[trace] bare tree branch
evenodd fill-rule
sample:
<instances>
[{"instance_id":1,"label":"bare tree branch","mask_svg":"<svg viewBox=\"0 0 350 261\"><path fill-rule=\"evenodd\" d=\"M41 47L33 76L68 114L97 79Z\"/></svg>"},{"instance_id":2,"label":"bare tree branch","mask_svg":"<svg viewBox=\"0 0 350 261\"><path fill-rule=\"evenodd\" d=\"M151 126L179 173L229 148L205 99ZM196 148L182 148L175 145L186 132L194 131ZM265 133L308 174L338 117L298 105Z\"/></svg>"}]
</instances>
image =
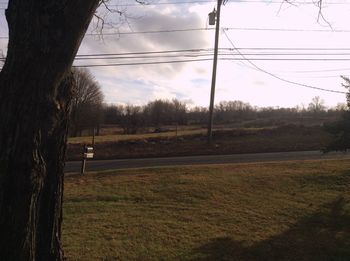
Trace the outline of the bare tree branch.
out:
<instances>
[{"instance_id":1,"label":"bare tree branch","mask_svg":"<svg viewBox=\"0 0 350 261\"><path fill-rule=\"evenodd\" d=\"M279 15L282 9L283 4L287 3L287 5L288 3L290 7L291 5L295 7L297 7L299 6L295 4L289 0L282 0L279 8L277 12L277 15Z\"/></svg>"},{"instance_id":2,"label":"bare tree branch","mask_svg":"<svg viewBox=\"0 0 350 261\"><path fill-rule=\"evenodd\" d=\"M277 15L279 15L281 11L284 4L286 3L293 6L298 7L297 5L289 0L282 0L281 4L280 5L279 9L277 13Z\"/></svg>"},{"instance_id":3,"label":"bare tree branch","mask_svg":"<svg viewBox=\"0 0 350 261\"><path fill-rule=\"evenodd\" d=\"M318 21L322 20L326 23L327 23L329 27L333 30L333 28L331 24L324 16L322 11L323 5L323 0L319 0L315 2L314 2L316 6L317 6L319 10L318 12L318 16L317 21L320 22Z\"/></svg>"},{"instance_id":4,"label":"bare tree branch","mask_svg":"<svg viewBox=\"0 0 350 261\"><path fill-rule=\"evenodd\" d=\"M94 15L92 31L98 32L98 37L103 40L103 36L102 31L105 29L115 29L118 33L120 27L125 24L132 30L131 25L129 21L131 19L135 19L139 18L128 14L126 7L122 8L119 6L110 4L110 0L100 0L98 7L99 7ZM143 0L133 0L141 5L148 5L149 3ZM111 16L111 14L117 14L117 16Z\"/></svg>"},{"instance_id":5,"label":"bare tree branch","mask_svg":"<svg viewBox=\"0 0 350 261\"><path fill-rule=\"evenodd\" d=\"M320 25L320 21L322 21L326 23L328 27L332 29L333 31L333 28L331 24L325 17L323 13L324 4L324 0L313 0L313 3L318 9L317 21ZM281 10L282 6L284 3L288 3L290 5L294 5L292 6L298 7L298 6L295 2L295 0L282 0L281 3L280 7L278 11L278 14Z\"/></svg>"}]
</instances>

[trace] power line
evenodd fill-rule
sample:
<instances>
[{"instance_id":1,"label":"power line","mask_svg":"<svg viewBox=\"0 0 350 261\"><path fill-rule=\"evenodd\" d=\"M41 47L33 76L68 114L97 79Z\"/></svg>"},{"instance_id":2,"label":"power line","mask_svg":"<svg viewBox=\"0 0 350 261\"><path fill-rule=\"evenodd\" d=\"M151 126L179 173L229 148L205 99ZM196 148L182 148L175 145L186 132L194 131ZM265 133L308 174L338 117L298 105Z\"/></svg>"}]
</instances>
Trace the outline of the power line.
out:
<instances>
[{"instance_id":1,"label":"power line","mask_svg":"<svg viewBox=\"0 0 350 261\"><path fill-rule=\"evenodd\" d=\"M213 52L206 52L190 53L184 52L186 53L176 53L164 54L158 55L160 54L154 54L136 55L130 56L132 55L112 55L98 56L94 55L84 56L77 56L76 59L81 60L108 59L106 60L117 59L143 59L158 58L181 57L198 57L209 56L213 55ZM312 56L310 57L317 56L342 56L350 56L350 53L244 53L245 56L268 56L266 57L273 56L305 56L303 57ZM324 59L329 60L333 59L334 60L339 60L339 58L265 58L263 59L286 60L319 60ZM226 53L219 52L219 56L231 56L233 55L240 56L240 53L234 54L232 52ZM347 61L350 57L346 58L341 58Z\"/></svg>"},{"instance_id":2,"label":"power line","mask_svg":"<svg viewBox=\"0 0 350 261\"><path fill-rule=\"evenodd\" d=\"M307 50L322 51L341 50L345 51L346 50L350 50L350 48L344 48L340 47L336 48L332 48L324 47L326 48L314 47L238 47L236 48L229 48L232 50L302 50L306 51Z\"/></svg>"},{"instance_id":3,"label":"power line","mask_svg":"<svg viewBox=\"0 0 350 261\"><path fill-rule=\"evenodd\" d=\"M187 4L192 4L211 3L215 3L218 1L216 0L192 0L190 1L178 1L168 2L170 1L164 2L158 2L141 4L139 3L125 4L121 3L117 5L119 6L147 6L162 5L166 5ZM267 1L263 2L258 0L236 0L234 1L230 1L226 2L229 4L238 3L249 3L276 4L281 4L281 1L275 0ZM318 1L291 1L292 4L314 4L314 6L317 2ZM329 2L325 3L326 5L337 4L350 4L350 2L344 1L332 1L334 2ZM8 1L0 1L0 4L8 4Z\"/></svg>"},{"instance_id":4,"label":"power line","mask_svg":"<svg viewBox=\"0 0 350 261\"><path fill-rule=\"evenodd\" d=\"M144 65L148 65L165 64L182 63L191 62L206 61L210 61L213 59L209 58L207 59L197 59L179 60L162 61L146 62L142 62L126 63L108 64L98 64L80 65L75 65L72 67L106 67L125 66Z\"/></svg>"},{"instance_id":5,"label":"power line","mask_svg":"<svg viewBox=\"0 0 350 261\"><path fill-rule=\"evenodd\" d=\"M340 78L341 76L339 75L326 75L324 76L316 76L300 77L297 78L315 78L319 79L326 78ZM350 76L344 75L341 75L343 76L348 77Z\"/></svg>"},{"instance_id":6,"label":"power line","mask_svg":"<svg viewBox=\"0 0 350 261\"><path fill-rule=\"evenodd\" d=\"M213 51L213 49L211 48L198 48L196 49L190 49L172 50L153 51L135 52L117 53L109 53L91 54L78 54L77 57L82 56L99 56L118 55L129 55L148 54L155 54L170 53L174 53L193 52L202 52ZM222 49L228 50L231 48L223 48Z\"/></svg>"},{"instance_id":7,"label":"power line","mask_svg":"<svg viewBox=\"0 0 350 261\"><path fill-rule=\"evenodd\" d=\"M148 3L143 4L137 3L125 4L121 3L117 5L118 4L110 5L112 4L108 4L108 6L146 6L163 5L168 5L185 4L196 4L205 3L216 2L216 0L198 0L194 1L182 1L166 2ZM7 2L1 1L0 4L7 4ZM256 2L258 2L257 0Z\"/></svg>"},{"instance_id":8,"label":"power line","mask_svg":"<svg viewBox=\"0 0 350 261\"><path fill-rule=\"evenodd\" d=\"M76 61L89 60L101 61L102 60L110 60L127 59L131 60L136 59L157 59L156 61L124 62L126 63L96 64L86 64L81 66L91 67L102 66L116 66L139 65L153 64L176 63L181 63L199 61L205 61L212 60L212 58L208 59L204 58L212 55L214 49L208 48L200 48L196 49L167 50L157 51L132 52L118 53L108 53L86 54L80 54L76 56ZM306 48L272 48L250 47L243 47L239 48L220 48L219 50L220 60L230 60L243 61L247 58L236 57L232 58L221 58L228 55L251 56L258 56L248 59L250 60L273 61L349 61L350 58L334 58L330 57L324 58L272 58L268 57L258 58L260 56L278 55L281 56L286 55L290 56L292 55L305 56L310 55L314 56L317 55L321 56L324 55L328 56L333 55L349 55L349 53L271 53L272 50L284 51L287 50L338 50L344 50L348 48L312 48L314 49ZM199 58L201 57L205 59L191 59L179 60L181 59L160 61L158 59L172 58ZM257 53L256 50L263 51L269 50L269 53ZM245 51L237 54L233 54L232 51L237 51L239 50ZM250 53L253 49L255 53Z\"/></svg>"},{"instance_id":9,"label":"power line","mask_svg":"<svg viewBox=\"0 0 350 261\"><path fill-rule=\"evenodd\" d=\"M350 30L342 29L324 30L326 29L311 29L291 28L266 28L246 27L226 27L228 28L223 28L223 30L231 30L250 31L267 31L286 32L311 32L330 33L328 32L337 33L349 33L350 31Z\"/></svg>"},{"instance_id":10,"label":"power line","mask_svg":"<svg viewBox=\"0 0 350 261\"><path fill-rule=\"evenodd\" d=\"M239 50L245 53L243 55L258 56L313 56L317 55L322 56L329 56L333 55L336 56L343 55L341 56L350 55L350 48L299 48L289 47L285 48L277 47L239 47L235 48L219 48L219 52L222 56L228 54L233 55L232 52L233 51ZM76 57L91 57L100 58L113 56L117 57L121 56L152 55L171 54L188 55L209 54L213 54L213 48L197 48L193 49L183 49L171 50L149 51L132 52L110 53L81 54L76 55Z\"/></svg>"},{"instance_id":11,"label":"power line","mask_svg":"<svg viewBox=\"0 0 350 261\"><path fill-rule=\"evenodd\" d=\"M305 84L299 83L285 79L267 71L261 68L251 61L252 60L247 58L242 54L241 53L242 58L253 66L260 71L273 77L284 82L303 87L318 90L328 92L343 94L347 94L346 92L338 91L322 88L309 85ZM223 31L226 37L232 46L232 47L236 49L237 52L239 52L236 48L232 41L227 34L226 31Z\"/></svg>"},{"instance_id":12,"label":"power line","mask_svg":"<svg viewBox=\"0 0 350 261\"><path fill-rule=\"evenodd\" d=\"M237 49L229 48L219 48L219 56L236 55L253 56L250 60L294 61L348 61L350 58L350 52L344 52L345 48L315 48L313 49L307 48L255 48L247 47L235 48ZM76 56L76 60L100 60L123 59L144 59L167 58L171 57L175 58L188 57L202 57L214 54L213 53L213 49L207 48L208 49L202 48L198 49L189 49L173 50L153 51L135 52L113 53L80 54ZM233 60L242 60L242 58L230 58ZM241 50L241 51L236 54L231 52ZM318 51L320 50L328 51L322 53ZM289 58L294 55L296 57ZM277 50L277 53L272 51ZM344 56L340 58L339 56ZM311 52L316 51L318 52Z\"/></svg>"},{"instance_id":13,"label":"power line","mask_svg":"<svg viewBox=\"0 0 350 261\"><path fill-rule=\"evenodd\" d=\"M324 30L326 29L312 29L290 28L266 28L246 27L225 27L222 29L226 30L249 31L262 31L285 32L306 32L329 33L350 33L350 30L342 29ZM212 31L216 28L187 28L185 29L168 29L160 30L140 31L128 32L94 33L87 33L86 36L101 36L128 35L148 34L171 33L185 32L204 31Z\"/></svg>"},{"instance_id":14,"label":"power line","mask_svg":"<svg viewBox=\"0 0 350 261\"><path fill-rule=\"evenodd\" d=\"M77 57L101 56L115 56L138 55L160 54L179 53L212 53L214 48L198 48L196 49L184 49L172 50L150 51L134 52L112 53L108 53L86 54L78 54ZM350 51L350 48L281 48L277 47L277 48L244 47L240 47L235 49L231 48L219 48L219 52L230 52L232 55L232 51L240 50L251 51L251 50L258 51L271 51L275 50L280 51L334 51ZM313 53L291 53L296 55L309 54L315 54ZM253 53L255 54L273 54L275 53ZM329 55L329 53L320 53L320 55L325 55L323 54ZM285 54L291 54L289 53L277 53L282 55ZM340 53L345 54L346 53Z\"/></svg>"},{"instance_id":15,"label":"power line","mask_svg":"<svg viewBox=\"0 0 350 261\"><path fill-rule=\"evenodd\" d=\"M203 58L199 59L195 59L175 60L158 61L140 62L119 63L99 64L85 64L79 65L75 64L75 67L104 67L123 66L144 65L166 64L179 63L193 62L206 61L212 61L212 58ZM230 61L248 61L247 58L219 58L219 60ZM298 85L300 85L306 87L307 85L298 84L288 80L283 79L284 81ZM265 61L269 61L272 59L249 59L249 61L254 60ZM277 78L278 77L278 79L282 80L279 76L273 76L273 77ZM269 72L263 71L266 73L271 75L271 76L274 74L267 73ZM308 88L319 89L316 87L310 87ZM318 61L325 61L325 59L321 59ZM322 90L326 90L327 89L318 88ZM347 61L350 61L350 59L347 59ZM258 69L261 71L264 69Z\"/></svg>"},{"instance_id":16,"label":"power line","mask_svg":"<svg viewBox=\"0 0 350 261\"><path fill-rule=\"evenodd\" d=\"M202 31L210 31L215 29L213 28L190 28L186 29L167 29L163 30L145 31L127 32L121 32L103 33L91 33L85 34L88 36L104 36L123 35L129 35L148 34L169 33L185 32Z\"/></svg>"},{"instance_id":17,"label":"power line","mask_svg":"<svg viewBox=\"0 0 350 261\"><path fill-rule=\"evenodd\" d=\"M350 58L343 58L345 59L338 58L340 59L334 58L292 58L288 59L284 58L249 58L249 60L254 61L307 61L311 62L322 61L350 61ZM221 58L221 60L222 60L243 61L247 59L243 58ZM97 58L94 60L100 60L104 58L102 58ZM161 57L154 57L157 58L163 58ZM200 57L199 55L196 57ZM154 58L152 57L151 57L149 58Z\"/></svg>"},{"instance_id":18,"label":"power line","mask_svg":"<svg viewBox=\"0 0 350 261\"><path fill-rule=\"evenodd\" d=\"M117 6L121 7L136 6L146 6L167 5L183 5L200 4L211 3L215 3L218 1L214 0L198 0L196 1L183 1L167 2L147 3L143 5L135 3L129 4L110 4L107 6L117 7ZM249 3L256 4L263 4L267 5L272 4L281 4L282 0L281 1L273 0L267 2L263 2L258 0L239 0L235 1L229 1L228 4L239 4L244 3L251 4ZM291 4L301 4L316 5L316 2L312 1L292 1ZM325 3L325 7L327 5L345 5L350 4L349 2L341 2L337 2Z\"/></svg>"},{"instance_id":19,"label":"power line","mask_svg":"<svg viewBox=\"0 0 350 261\"><path fill-rule=\"evenodd\" d=\"M111 56L107 57L77 57L76 60L108 60L129 59L147 59L168 58L178 58L203 57L212 56L212 54L186 54L184 55L173 55L151 56L121 56L115 57ZM249 58L250 60L261 61L350 61L350 57L348 58ZM240 54L219 54L220 57L227 56L238 55ZM239 58L228 58L231 60L243 60L245 59ZM250 54L243 54L246 56L250 56Z\"/></svg>"},{"instance_id":20,"label":"power line","mask_svg":"<svg viewBox=\"0 0 350 261\"><path fill-rule=\"evenodd\" d=\"M96 36L100 37L109 36L132 35L147 34L154 34L171 33L192 32L199 31L197 32L204 31L212 31L216 28L188 28L184 29L175 29L153 30L145 31L123 32L115 32L93 33L88 33L84 36ZM350 33L350 30L340 29L329 30L319 29L311 29L289 28L258 28L250 27L252 28L246 27L225 27L224 30L250 31L262 31L285 32L306 32L329 33ZM0 39L8 39L8 36L0 36Z\"/></svg>"},{"instance_id":21,"label":"power line","mask_svg":"<svg viewBox=\"0 0 350 261\"><path fill-rule=\"evenodd\" d=\"M212 31L216 28L187 28L183 29L173 29L155 30L143 31L121 32L115 32L93 33L86 33L85 36L97 36L101 37L108 36L133 35L146 34L150 34L173 33L185 32L204 31ZM324 30L326 29L312 29L290 28L267 28L245 27L223 27L223 30L227 30L248 31L262 31L285 32L306 32L329 33L350 33L350 30L342 29ZM8 39L8 36L0 36L0 39Z\"/></svg>"},{"instance_id":22,"label":"power line","mask_svg":"<svg viewBox=\"0 0 350 261\"><path fill-rule=\"evenodd\" d=\"M76 57L75 60L118 60L125 59L147 59L168 58L185 58L202 57L206 57L214 55L212 54L207 53L209 54L193 54L171 55L163 55L141 56L120 56L114 57L116 56L100 57ZM291 59L283 58L251 58L251 60L261 60L282 61L349 61L350 57L346 59L326 58L289 58ZM220 57L227 56L237 55L237 56L241 54L233 54L228 53L226 54L219 54ZM246 56L257 55L255 54L243 54ZM1 61L3 59L1 58L0 58ZM241 60L243 59L238 59Z\"/></svg>"},{"instance_id":23,"label":"power line","mask_svg":"<svg viewBox=\"0 0 350 261\"><path fill-rule=\"evenodd\" d=\"M219 48L219 51L234 51L239 50L270 51L274 51L272 50L281 51L350 51L350 48L301 48L295 47L297 48L291 47L282 48L278 47L238 47L236 48ZM98 56L121 55L126 55L149 54L153 54L170 53L197 52L213 52L213 48L199 48L195 49L187 49L173 50L151 51L135 52L113 53L109 53L87 54L78 54L77 57L82 56Z\"/></svg>"},{"instance_id":24,"label":"power line","mask_svg":"<svg viewBox=\"0 0 350 261\"><path fill-rule=\"evenodd\" d=\"M150 3L144 4L140 4L136 3L130 4L110 4L106 6L110 7L145 7L149 6L166 5L186 5L199 4L214 3L217 1L215 0L204 0L202 1L188 1L166 2ZM264 2L256 0L240 0L236 1L231 1L227 3L232 4L263 4L267 5L274 4L279 4L280 6L282 0L280 1L274 1ZM290 2L294 5L316 5L317 3L318 2L308 1L303 2L301 1L292 1L294 2ZM335 5L346 5L350 4L350 2L332 2L324 4L324 6ZM0 10L4 10L7 8L5 7L0 7ZM7 4L7 2L0 2L0 4ZM288 4L287 1L286 4Z\"/></svg>"},{"instance_id":25,"label":"power line","mask_svg":"<svg viewBox=\"0 0 350 261\"><path fill-rule=\"evenodd\" d=\"M252 61L306 61L310 62L325 61L350 61L350 58L346 59L329 59L325 58L305 59L300 58L299 60L298 58L292 59L285 59L263 58L249 58L249 60ZM181 63L189 61L203 61L212 60L212 58L208 58L210 59L202 59L186 60L182 60L154 62L141 62L136 64L147 64L168 63L174 63L181 62ZM119 64L92 64L91 63L91 67L98 66L113 66L132 65L136 65L133 63L125 63L121 64L117 63ZM221 57L218 59L222 60L231 61L244 61L248 59L248 58L221 58ZM82 60L109 60L114 59L112 58L90 58L80 59L76 59L77 61ZM166 56L164 57L148 57L151 58L155 59L164 58L179 58L179 56ZM124 59L128 58L129 59L144 59L144 57L126 57L122 59ZM192 56L195 57L212 56L210 55L200 55L196 56ZM115 59L119 59L121 58L113 58ZM240 54L243 55L245 54Z\"/></svg>"},{"instance_id":26,"label":"power line","mask_svg":"<svg viewBox=\"0 0 350 261\"><path fill-rule=\"evenodd\" d=\"M329 69L319 70L315 70L299 71L293 71L289 73L313 73L328 72L335 72L339 71L337 72L344 71L350 71L350 68L345 68L341 69Z\"/></svg>"},{"instance_id":27,"label":"power line","mask_svg":"<svg viewBox=\"0 0 350 261\"><path fill-rule=\"evenodd\" d=\"M128 59L149 59L168 58L188 58L201 57L212 56L212 54L182 54L180 55L162 55L142 56L121 56L113 57L115 56L101 57L78 57L74 60L109 60ZM225 55L230 55L228 54L222 54Z\"/></svg>"}]
</instances>

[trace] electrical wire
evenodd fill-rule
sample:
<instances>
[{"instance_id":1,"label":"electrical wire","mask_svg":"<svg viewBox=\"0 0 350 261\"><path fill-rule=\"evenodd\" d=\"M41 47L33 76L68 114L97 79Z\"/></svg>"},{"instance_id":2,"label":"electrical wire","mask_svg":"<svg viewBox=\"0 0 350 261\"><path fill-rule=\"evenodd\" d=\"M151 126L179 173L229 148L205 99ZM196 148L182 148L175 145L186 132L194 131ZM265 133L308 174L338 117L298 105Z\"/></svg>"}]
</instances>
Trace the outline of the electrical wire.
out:
<instances>
[{"instance_id":1,"label":"electrical wire","mask_svg":"<svg viewBox=\"0 0 350 261\"><path fill-rule=\"evenodd\" d=\"M190 62L207 61L211 61L212 59L213 58L209 58L207 59L197 59L179 60L162 61L146 62L138 62L130 63L104 64L91 64L85 65L87 64L79 65L73 65L73 67L89 67L87 68L94 67L109 67L114 66L112 67L121 66L125 66L144 65L151 65L164 64L183 63Z\"/></svg>"},{"instance_id":2,"label":"electrical wire","mask_svg":"<svg viewBox=\"0 0 350 261\"><path fill-rule=\"evenodd\" d=\"M164 64L181 63L191 62L206 61L212 61L212 58L204 58L200 59L196 59L174 60L159 61L137 62L119 63L97 64L83 64L79 65L75 64L76 67L106 67L123 66L144 65ZM270 75L283 81L306 87L308 85L305 85L286 80L278 76L272 74L262 69L258 69L261 71L265 72L266 74L270 74ZM230 61L247 61L248 59L246 58L218 58L219 60ZM250 62L252 60L259 61L270 61L274 59L258 59L252 58L254 59L249 59ZM310 61L332 61L334 60L320 59L318 60L314 59ZM319 89L316 87L311 87L311 86L308 88ZM297 61L297 58L292 60ZM350 59L345 60L350 62ZM322 90L327 90L325 89L319 88ZM284 61L284 60L279 59L279 60ZM336 92L338 91L334 91L332 92ZM341 93L343 92L338 92Z\"/></svg>"},{"instance_id":3,"label":"electrical wire","mask_svg":"<svg viewBox=\"0 0 350 261\"><path fill-rule=\"evenodd\" d=\"M240 57L231 58L231 60L242 60L241 55L250 56L250 60L284 61L348 61L350 58L350 52L339 51L342 49L337 49L335 53L332 49L323 49L328 52L322 53L318 51L319 49L303 51L293 51L293 49L287 50L277 50L277 52L273 52L271 48L267 49L255 50L257 48L219 48L219 56L223 57L228 56L238 56ZM199 49L166 50L160 51L130 52L118 53L107 53L85 54L80 54L76 55L76 60L99 60L136 59L150 59L173 58L188 58L212 56L213 54L213 49L209 48L201 48ZM239 53L231 53L235 51L240 49L243 51ZM0 60L4 60L4 58L0 58Z\"/></svg>"},{"instance_id":4,"label":"electrical wire","mask_svg":"<svg viewBox=\"0 0 350 261\"><path fill-rule=\"evenodd\" d=\"M237 47L236 49L232 48L219 48L219 55L225 55L229 54L232 55L232 51L241 50L245 55L254 56L316 56L314 55L323 56L346 56L350 55L350 48L290 48L270 47L272 48L264 47ZM171 50L149 51L132 52L112 53L77 54L76 57L93 57L97 58L112 57L122 57L137 58L136 56L144 55L141 57L153 57L154 55L158 55L171 54L181 56L212 55L214 50L213 48L197 48L193 49L183 49Z\"/></svg>"},{"instance_id":5,"label":"electrical wire","mask_svg":"<svg viewBox=\"0 0 350 261\"><path fill-rule=\"evenodd\" d=\"M171 50L153 51L135 52L117 53L109 53L91 54L78 54L77 56L99 56L118 55L130 55L149 54L155 54L170 53L174 53L193 52L203 52L212 51L215 49L211 48L199 48L195 49L189 49ZM230 48L221 48L224 50L230 50Z\"/></svg>"},{"instance_id":6,"label":"electrical wire","mask_svg":"<svg viewBox=\"0 0 350 261\"><path fill-rule=\"evenodd\" d=\"M350 30L342 29L332 29L328 30L322 29L311 29L291 28L266 28L248 27L229 27L225 28L222 29L226 30L230 30L249 31L266 31L285 32L311 32L330 33L349 33L350 31Z\"/></svg>"},{"instance_id":7,"label":"electrical wire","mask_svg":"<svg viewBox=\"0 0 350 261\"><path fill-rule=\"evenodd\" d=\"M168 5L181 5L198 4L215 3L218 1L216 0L198 0L196 1L186 1L164 2L151 3L141 4L134 3L130 4L110 4L107 6L118 6L123 7L134 6L138 6L142 7L147 6ZM267 4L265 5L274 4L281 4L283 0L279 1L273 0L264 2L257 0L237 0L235 1L228 1L229 4L239 4L244 3L251 4L249 3L256 4ZM290 2L290 4L301 4L316 5L318 1L292 1L294 2ZM345 5L350 4L350 2L335 2L325 3L325 5ZM287 0L286 3L288 3Z\"/></svg>"},{"instance_id":8,"label":"electrical wire","mask_svg":"<svg viewBox=\"0 0 350 261\"><path fill-rule=\"evenodd\" d=\"M216 28L186 28L184 29L172 29L156 30L144 31L122 32L115 32L93 33L88 33L84 35L86 36L98 37L115 36L128 35L151 34L174 33L190 32L201 31L214 31ZM225 27L224 30L248 31L262 31L285 32L303 32L308 33L306 32L327 33L350 33L350 30L340 29L329 30L319 29L311 29L289 28L258 28L250 27L252 28L246 27ZM8 39L8 36L0 36L0 39Z\"/></svg>"},{"instance_id":9,"label":"electrical wire","mask_svg":"<svg viewBox=\"0 0 350 261\"><path fill-rule=\"evenodd\" d=\"M108 53L86 54L80 54L76 56L76 66L92 67L119 66L156 64L175 63L180 63L212 60L213 50L212 48L199 48L195 49L168 50L156 51L135 52L117 53ZM244 61L248 58L245 56L265 56L274 55L272 56L281 55L279 56L288 55L288 56L295 55L303 56L312 55L320 55L318 56L327 55L327 56L334 55L349 55L349 53L310 53L310 48L268 48L243 47L239 48L219 48L219 52L220 60L229 60ZM344 59L328 58L279 58L261 58L253 57L248 60L290 61L296 60L309 61L319 61L344 60L348 62L349 58ZM117 63L98 64L94 63L90 64L85 64L79 63L85 60L96 61L98 62L110 60L131 60L127 62ZM347 48L315 48L312 50L342 50ZM286 50L307 50L308 54L304 52L300 53L286 53ZM349 71L350 69L335 69L316 71L309 71L312 72L335 71ZM229 55L234 56L240 55L239 57L227 58L221 58ZM256 51L266 51L267 49L270 53L259 53ZM280 53L271 53L271 51L277 49ZM237 52L238 49L243 51L236 54L231 52ZM176 58L176 60L170 60L167 58ZM4 61L4 58L0 58L0 61ZM138 59L143 61L134 61ZM245 57L241 57L243 54Z\"/></svg>"},{"instance_id":10,"label":"electrical wire","mask_svg":"<svg viewBox=\"0 0 350 261\"><path fill-rule=\"evenodd\" d=\"M237 52L241 54L242 57L242 58L258 70L262 72L271 76L272 77L284 82L295 85L311 89L328 92L342 94L347 94L346 92L333 90L317 87L311 85L300 83L285 79L272 73L265 70L256 65L255 63L251 62L251 59L246 58L243 54L238 51L240 50L236 49L236 48L232 41L227 34L225 30L223 31L225 36L232 46Z\"/></svg>"},{"instance_id":11,"label":"electrical wire","mask_svg":"<svg viewBox=\"0 0 350 261\"><path fill-rule=\"evenodd\" d=\"M106 6L111 7L145 7L149 6L166 5L185 5L198 4L215 3L218 1L214 0L206 0L200 1L196 0L198 1L188 1L166 2L149 3L143 4L136 3L128 4L109 4ZM263 4L267 5L274 4L281 4L283 0L279 1L274 1L274 0L266 2L264 2L257 0L238 0L236 1L230 1L227 3L232 4ZM317 1L294 1L290 3L289 4L298 5L317 5ZM324 6L335 5L346 5L350 4L350 2L329 2L324 4ZM5 7L0 7L0 10L4 10L7 8ZM0 2L2 4L7 4L7 2ZM286 0L286 4L288 4L288 3Z\"/></svg>"}]
</instances>

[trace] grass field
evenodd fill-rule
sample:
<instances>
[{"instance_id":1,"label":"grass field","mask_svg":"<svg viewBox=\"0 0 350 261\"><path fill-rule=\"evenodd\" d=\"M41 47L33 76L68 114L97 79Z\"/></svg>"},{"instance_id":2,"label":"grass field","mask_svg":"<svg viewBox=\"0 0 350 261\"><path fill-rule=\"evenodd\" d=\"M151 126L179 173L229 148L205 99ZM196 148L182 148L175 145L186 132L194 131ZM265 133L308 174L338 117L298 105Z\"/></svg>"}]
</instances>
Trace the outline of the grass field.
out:
<instances>
[{"instance_id":1,"label":"grass field","mask_svg":"<svg viewBox=\"0 0 350 261\"><path fill-rule=\"evenodd\" d=\"M70 176L66 178L65 185L63 237L64 248L68 260L350 260L350 162L343 160L330 160L328 161L303 161L257 164L242 164L124 170L101 173L92 173L85 176Z\"/></svg>"},{"instance_id":2,"label":"grass field","mask_svg":"<svg viewBox=\"0 0 350 261\"><path fill-rule=\"evenodd\" d=\"M294 151L315 150L320 150L329 142L330 136L320 126L309 127L293 125L287 125L274 128L236 128L215 130L213 134L213 142L212 146L208 146L204 129L189 130L189 129L179 131L177 139L175 132L156 133L132 135L119 135L101 136L96 138L95 151L95 159L105 159L128 158L174 156L197 155L220 154L253 153L268 152ZM83 137L79 138L72 138L68 147L68 160L79 160L81 157L82 146L81 142L91 140L91 137Z\"/></svg>"},{"instance_id":3,"label":"grass field","mask_svg":"<svg viewBox=\"0 0 350 261\"><path fill-rule=\"evenodd\" d=\"M119 141L132 140L142 140L152 138L172 138L177 136L175 135L181 136L179 137L184 136L200 134L203 134L207 131L204 129L198 129L194 130L183 130L176 132L177 131L172 131L157 133L135 134L113 134L109 135L97 136L95 137L95 141L96 143L107 142ZM91 143L92 139L92 136L86 136L84 137L73 137L69 138L68 142L72 144L82 144L86 143L87 144Z\"/></svg>"}]
</instances>

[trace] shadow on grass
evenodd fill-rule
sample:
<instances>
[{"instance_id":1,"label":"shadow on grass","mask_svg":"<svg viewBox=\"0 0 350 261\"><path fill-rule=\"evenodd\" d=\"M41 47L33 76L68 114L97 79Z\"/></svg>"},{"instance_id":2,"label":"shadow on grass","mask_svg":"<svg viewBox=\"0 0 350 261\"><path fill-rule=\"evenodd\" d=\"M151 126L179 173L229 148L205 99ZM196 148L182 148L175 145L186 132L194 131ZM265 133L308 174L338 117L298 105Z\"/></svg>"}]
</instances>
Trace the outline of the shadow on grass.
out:
<instances>
[{"instance_id":1,"label":"shadow on grass","mask_svg":"<svg viewBox=\"0 0 350 261\"><path fill-rule=\"evenodd\" d=\"M350 260L350 215L344 211L345 199L341 197L336 200L328 204L323 208L314 214L301 220L287 231L281 234L255 244L251 246L246 246L241 242L235 241L228 237L211 239L212 241L195 250L196 254L202 257L195 259L196 261L213 260L309 260L344 260Z\"/></svg>"}]
</instances>

